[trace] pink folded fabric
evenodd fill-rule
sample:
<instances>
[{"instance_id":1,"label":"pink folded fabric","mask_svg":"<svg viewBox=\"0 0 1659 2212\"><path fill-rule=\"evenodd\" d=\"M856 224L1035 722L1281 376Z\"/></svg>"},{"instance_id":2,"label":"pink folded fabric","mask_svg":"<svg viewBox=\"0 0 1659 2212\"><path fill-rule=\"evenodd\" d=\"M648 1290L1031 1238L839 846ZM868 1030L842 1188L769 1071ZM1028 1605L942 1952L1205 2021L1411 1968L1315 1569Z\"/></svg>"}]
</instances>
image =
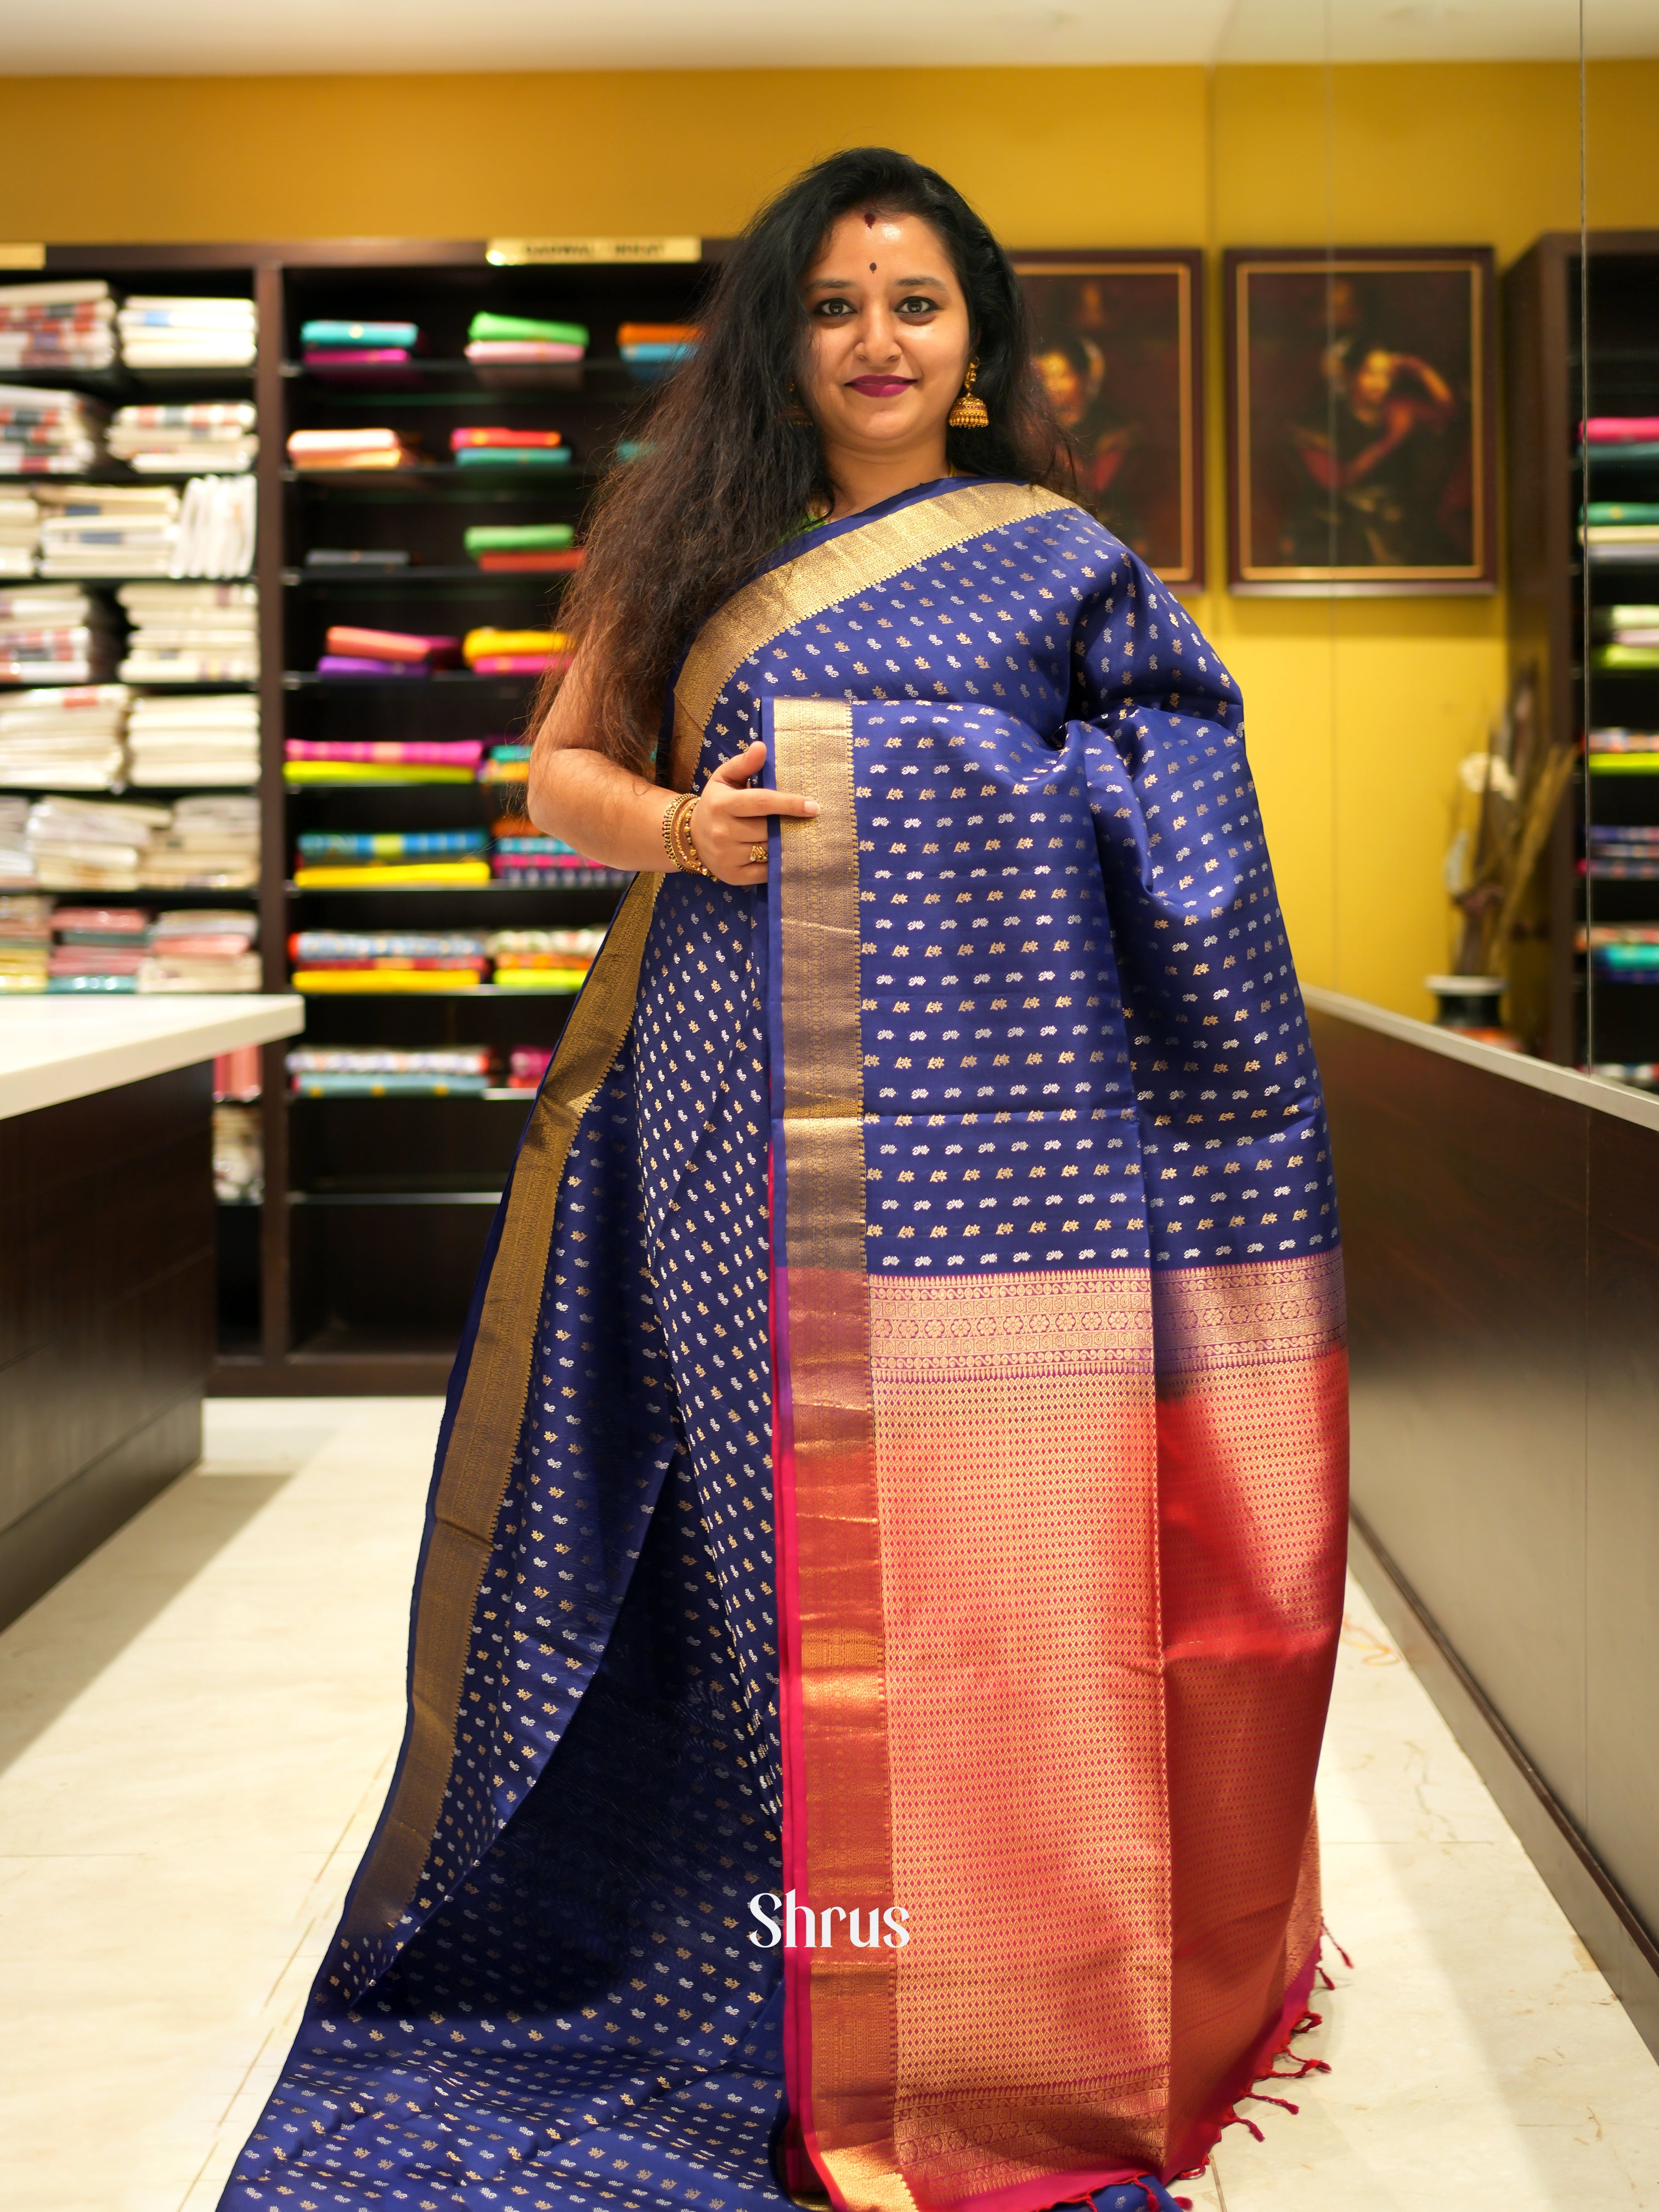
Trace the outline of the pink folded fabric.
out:
<instances>
[{"instance_id":1,"label":"pink folded fabric","mask_svg":"<svg viewBox=\"0 0 1659 2212\"><path fill-rule=\"evenodd\" d=\"M1583 427L1584 441L1591 445L1659 441L1659 416L1602 416L1587 418Z\"/></svg>"}]
</instances>

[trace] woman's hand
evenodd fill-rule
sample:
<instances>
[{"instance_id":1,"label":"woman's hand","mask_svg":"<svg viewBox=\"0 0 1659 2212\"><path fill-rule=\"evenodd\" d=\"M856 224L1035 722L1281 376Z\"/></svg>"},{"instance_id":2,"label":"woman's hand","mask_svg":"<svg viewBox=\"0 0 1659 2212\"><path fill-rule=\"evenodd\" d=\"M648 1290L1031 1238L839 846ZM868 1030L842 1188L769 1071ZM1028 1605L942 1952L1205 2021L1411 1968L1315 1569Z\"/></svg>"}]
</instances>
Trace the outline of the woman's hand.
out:
<instances>
[{"instance_id":1,"label":"woman's hand","mask_svg":"<svg viewBox=\"0 0 1659 2212\"><path fill-rule=\"evenodd\" d=\"M748 787L750 779L760 773L766 761L765 745L757 742L714 771L690 815L688 832L700 858L717 878L731 884L752 885L766 880L766 847L769 817L809 817L819 811L817 801L794 794Z\"/></svg>"}]
</instances>

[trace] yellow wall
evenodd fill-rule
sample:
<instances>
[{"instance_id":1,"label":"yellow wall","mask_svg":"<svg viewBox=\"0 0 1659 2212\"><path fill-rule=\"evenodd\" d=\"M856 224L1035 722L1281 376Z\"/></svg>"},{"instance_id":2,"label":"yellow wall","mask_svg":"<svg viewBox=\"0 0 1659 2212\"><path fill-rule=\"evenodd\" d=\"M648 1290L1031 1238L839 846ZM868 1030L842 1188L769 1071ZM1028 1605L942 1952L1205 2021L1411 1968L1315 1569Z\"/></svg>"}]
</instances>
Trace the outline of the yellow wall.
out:
<instances>
[{"instance_id":1,"label":"yellow wall","mask_svg":"<svg viewBox=\"0 0 1659 2212\"><path fill-rule=\"evenodd\" d=\"M851 143L895 143L944 169L1009 242L1025 245L1489 241L1507 262L1543 229L1573 228L1578 210L1577 72L1568 64L1474 64L1304 67L477 75L428 76L0 81L0 238L69 240L733 230L763 194L818 153ZM1446 958L1448 925L1439 870L1455 762L1480 742L1505 686L1502 600L1247 601L1212 588L1194 607L1239 676L1291 933L1305 975L1413 1012L1427 1010L1420 976ZM1619 61L1591 71L1590 216L1603 225L1659 224L1659 176L1647 153L1659 97L1659 63ZM1211 571L1224 563L1218 343L1211 447Z\"/></svg>"}]
</instances>

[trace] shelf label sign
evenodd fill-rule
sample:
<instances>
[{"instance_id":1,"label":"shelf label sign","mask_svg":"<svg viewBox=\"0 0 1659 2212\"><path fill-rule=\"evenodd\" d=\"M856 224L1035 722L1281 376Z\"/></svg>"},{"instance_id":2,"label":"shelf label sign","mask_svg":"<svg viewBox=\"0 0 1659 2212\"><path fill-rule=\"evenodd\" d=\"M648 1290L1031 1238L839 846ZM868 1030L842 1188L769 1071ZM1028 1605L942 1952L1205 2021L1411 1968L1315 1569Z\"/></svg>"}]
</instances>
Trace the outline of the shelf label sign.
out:
<instances>
[{"instance_id":1,"label":"shelf label sign","mask_svg":"<svg viewBox=\"0 0 1659 2212\"><path fill-rule=\"evenodd\" d=\"M13 270L40 270L46 266L46 248L44 243L0 241L0 269Z\"/></svg>"},{"instance_id":2,"label":"shelf label sign","mask_svg":"<svg viewBox=\"0 0 1659 2212\"><path fill-rule=\"evenodd\" d=\"M697 236L663 235L633 237L567 237L495 239L487 241L486 260L494 265L546 265L695 263L702 258L702 240Z\"/></svg>"}]
</instances>

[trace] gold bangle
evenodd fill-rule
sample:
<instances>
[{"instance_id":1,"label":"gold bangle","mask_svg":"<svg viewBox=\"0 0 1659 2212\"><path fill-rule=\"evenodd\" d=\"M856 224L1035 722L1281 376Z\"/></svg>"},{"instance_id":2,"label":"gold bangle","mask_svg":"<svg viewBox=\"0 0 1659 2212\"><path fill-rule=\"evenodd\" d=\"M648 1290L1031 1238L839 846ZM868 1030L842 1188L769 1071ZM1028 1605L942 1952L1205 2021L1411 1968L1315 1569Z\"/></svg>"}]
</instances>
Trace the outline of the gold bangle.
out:
<instances>
[{"instance_id":1,"label":"gold bangle","mask_svg":"<svg viewBox=\"0 0 1659 2212\"><path fill-rule=\"evenodd\" d=\"M680 798L670 811L665 823L665 836L672 856L681 871L697 874L714 880L714 872L702 860L690 836L690 823L700 794L686 793Z\"/></svg>"},{"instance_id":2,"label":"gold bangle","mask_svg":"<svg viewBox=\"0 0 1659 2212\"><path fill-rule=\"evenodd\" d=\"M676 815L682 802L678 796L672 798L661 817L661 830L664 846L671 869L678 869L680 864L675 848L673 831Z\"/></svg>"}]
</instances>

